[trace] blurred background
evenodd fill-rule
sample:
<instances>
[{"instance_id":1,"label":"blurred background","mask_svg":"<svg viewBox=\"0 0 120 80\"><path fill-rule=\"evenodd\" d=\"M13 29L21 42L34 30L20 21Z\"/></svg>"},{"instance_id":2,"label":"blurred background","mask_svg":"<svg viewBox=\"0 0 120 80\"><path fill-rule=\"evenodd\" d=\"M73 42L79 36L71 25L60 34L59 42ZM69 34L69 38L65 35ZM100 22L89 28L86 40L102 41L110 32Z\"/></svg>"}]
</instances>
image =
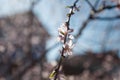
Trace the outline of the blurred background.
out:
<instances>
[{"instance_id":1,"label":"blurred background","mask_svg":"<svg viewBox=\"0 0 120 80\"><path fill-rule=\"evenodd\" d=\"M60 56L59 50L61 49L61 45L56 39L58 35L58 28L62 23L66 21L66 15L69 11L69 9L65 7L73 4L75 0L10 0L0 0L0 80L49 80L48 77L50 73L54 68L56 66ZM75 12L71 19L70 24L70 28L74 29L73 35L75 36L75 41L74 39L75 46L73 50L73 55L65 59L62 64L62 68L61 73L58 80L120 80L120 36L119 38L120 32L120 0L80 0L77 4L79 11Z\"/></svg>"}]
</instances>

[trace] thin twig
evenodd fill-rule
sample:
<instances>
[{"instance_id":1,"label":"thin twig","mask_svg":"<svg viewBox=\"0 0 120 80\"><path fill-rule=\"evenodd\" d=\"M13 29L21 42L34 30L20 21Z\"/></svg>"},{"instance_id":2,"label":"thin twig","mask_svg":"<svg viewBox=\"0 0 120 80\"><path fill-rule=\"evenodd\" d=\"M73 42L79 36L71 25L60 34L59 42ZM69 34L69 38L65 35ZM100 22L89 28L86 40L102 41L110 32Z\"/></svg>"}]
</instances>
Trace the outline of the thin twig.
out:
<instances>
[{"instance_id":1,"label":"thin twig","mask_svg":"<svg viewBox=\"0 0 120 80\"><path fill-rule=\"evenodd\" d=\"M80 38L79 37L82 33L82 31L86 28L87 24L91 21L89 20L96 20L94 19L99 20L116 20L120 19L120 15L113 17L95 17L93 16L97 13L99 13L107 9L112 9L117 7L120 6L120 4L115 5L111 6L105 6L101 8L97 9L99 10L94 10L94 6L92 6L92 4L87 0L86 0L89 5L91 6L92 10L90 11L94 11L94 14L92 14L90 13L87 20L85 21L84 22L82 26L80 28L78 34L77 32L76 38ZM97 6L96 4L95 6Z\"/></svg>"},{"instance_id":2,"label":"thin twig","mask_svg":"<svg viewBox=\"0 0 120 80\"><path fill-rule=\"evenodd\" d=\"M95 8L99 6L98 5L100 1L101 0L96 0L95 4L94 5Z\"/></svg>"},{"instance_id":3,"label":"thin twig","mask_svg":"<svg viewBox=\"0 0 120 80\"><path fill-rule=\"evenodd\" d=\"M78 0L76 0L72 6L71 7L71 11L68 15L68 18L66 24L67 22L67 26L68 30L71 28L69 28L71 17L74 13L74 9L76 6L76 2L77 4ZM62 48L61 56L59 61L58 66L55 71L56 71L56 73L54 79L55 80L57 79L59 72L60 67L62 63L62 62L64 55L63 57L64 53L64 50L66 49ZM67 35L68 34L65 35L64 44L66 43Z\"/></svg>"},{"instance_id":4,"label":"thin twig","mask_svg":"<svg viewBox=\"0 0 120 80\"><path fill-rule=\"evenodd\" d=\"M89 0L86 0L86 1L90 6L95 13L96 11L96 10Z\"/></svg>"},{"instance_id":5,"label":"thin twig","mask_svg":"<svg viewBox=\"0 0 120 80\"><path fill-rule=\"evenodd\" d=\"M103 7L98 9L97 11L96 9L96 13L99 13L107 9L111 9L116 8L120 6L120 4L116 4L118 5L109 6L111 5L105 6Z\"/></svg>"},{"instance_id":6,"label":"thin twig","mask_svg":"<svg viewBox=\"0 0 120 80\"><path fill-rule=\"evenodd\" d=\"M88 19L85 19L87 20L83 22L82 27L80 27L79 31L76 35L75 37L77 38L76 41L82 33L82 32L86 27L89 22L90 22L91 16L93 14L90 13L88 17ZM96 12L95 8L94 7L89 1L90 0L86 0L86 1L90 6L92 9L92 11Z\"/></svg>"},{"instance_id":7,"label":"thin twig","mask_svg":"<svg viewBox=\"0 0 120 80\"><path fill-rule=\"evenodd\" d=\"M91 19L93 20L97 19L95 20L110 20L108 21L112 20L116 20L120 19L120 15L113 17L101 17L97 16L97 17L92 16Z\"/></svg>"},{"instance_id":8,"label":"thin twig","mask_svg":"<svg viewBox=\"0 0 120 80\"><path fill-rule=\"evenodd\" d=\"M82 26L79 30L79 31L75 37L76 37L76 41L82 33L82 32L85 28L89 22L90 21L89 17L85 22L83 22Z\"/></svg>"}]
</instances>

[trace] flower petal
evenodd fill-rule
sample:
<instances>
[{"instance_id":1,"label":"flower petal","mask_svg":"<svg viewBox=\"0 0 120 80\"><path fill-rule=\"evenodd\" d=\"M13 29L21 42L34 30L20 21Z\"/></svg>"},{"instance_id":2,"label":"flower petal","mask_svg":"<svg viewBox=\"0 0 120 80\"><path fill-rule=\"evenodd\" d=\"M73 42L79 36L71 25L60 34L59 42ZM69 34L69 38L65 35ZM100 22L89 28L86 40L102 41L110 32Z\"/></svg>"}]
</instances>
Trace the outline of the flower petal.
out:
<instances>
[{"instance_id":1,"label":"flower petal","mask_svg":"<svg viewBox=\"0 0 120 80\"><path fill-rule=\"evenodd\" d=\"M69 29L68 32L69 33L73 32L74 30L73 29Z\"/></svg>"},{"instance_id":2,"label":"flower petal","mask_svg":"<svg viewBox=\"0 0 120 80\"><path fill-rule=\"evenodd\" d=\"M68 45L70 48L73 44L72 40L69 40Z\"/></svg>"},{"instance_id":3,"label":"flower petal","mask_svg":"<svg viewBox=\"0 0 120 80\"><path fill-rule=\"evenodd\" d=\"M74 39L74 36L70 34L69 34L68 38L70 39Z\"/></svg>"}]
</instances>

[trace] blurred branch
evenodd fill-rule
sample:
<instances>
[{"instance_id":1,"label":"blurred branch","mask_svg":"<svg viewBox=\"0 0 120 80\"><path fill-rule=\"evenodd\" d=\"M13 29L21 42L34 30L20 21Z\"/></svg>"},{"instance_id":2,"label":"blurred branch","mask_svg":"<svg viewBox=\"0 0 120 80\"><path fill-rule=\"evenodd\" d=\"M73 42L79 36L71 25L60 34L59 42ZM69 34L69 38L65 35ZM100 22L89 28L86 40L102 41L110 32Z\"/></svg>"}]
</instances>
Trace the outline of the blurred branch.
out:
<instances>
[{"instance_id":1,"label":"blurred branch","mask_svg":"<svg viewBox=\"0 0 120 80\"><path fill-rule=\"evenodd\" d=\"M111 6L110 5L102 7L95 11L97 12L94 13L98 13L103 11L107 9L111 9L116 8L120 6L120 4L115 5Z\"/></svg>"},{"instance_id":2,"label":"blurred branch","mask_svg":"<svg viewBox=\"0 0 120 80\"><path fill-rule=\"evenodd\" d=\"M83 22L82 27L80 27L79 31L75 37L78 39L81 34L82 34L82 32L90 21L90 18L87 19L87 20Z\"/></svg>"},{"instance_id":3,"label":"blurred branch","mask_svg":"<svg viewBox=\"0 0 120 80\"><path fill-rule=\"evenodd\" d=\"M31 68L37 64L35 63L39 63L45 56L45 51L43 55L42 53L42 56L37 60L32 59L32 60L28 62L23 66L17 70L15 75L9 76L8 75L8 80L16 80L18 78L21 80L22 77L25 73L26 72Z\"/></svg>"},{"instance_id":4,"label":"blurred branch","mask_svg":"<svg viewBox=\"0 0 120 80\"><path fill-rule=\"evenodd\" d=\"M40 0L34 0L36 1L32 1L31 6L31 8L29 9L33 10L34 6L39 3Z\"/></svg>"},{"instance_id":5,"label":"blurred branch","mask_svg":"<svg viewBox=\"0 0 120 80\"><path fill-rule=\"evenodd\" d=\"M93 6L89 0L86 0L86 1L92 9L95 13L96 11L96 10L94 6Z\"/></svg>"},{"instance_id":6,"label":"blurred branch","mask_svg":"<svg viewBox=\"0 0 120 80\"><path fill-rule=\"evenodd\" d=\"M79 30L79 31L76 35L75 37L78 39L80 35L81 35L83 30L85 29L87 25L90 21L90 20L92 13L90 13L88 17L89 18L85 20L87 21L84 21L82 25ZM90 2L91 1L87 0L86 1L90 6L94 12L96 11L94 7ZM98 4L94 5L97 6L97 5Z\"/></svg>"},{"instance_id":7,"label":"blurred branch","mask_svg":"<svg viewBox=\"0 0 120 80\"><path fill-rule=\"evenodd\" d=\"M32 51L32 46L30 40L31 36L32 38L32 34L31 32L28 36L28 43L27 43L29 48L28 52L25 54L27 54L26 59L30 60L24 65L16 70L15 74L10 74L10 76L7 76L7 79L10 80L14 80L18 79L21 80L22 77L27 71L38 63L41 62L42 64L42 61L45 57L46 53L43 49L43 53L37 60L33 59L32 55L31 51L32 53L31 49ZM32 2L31 7L29 12L30 16L29 15L30 21L30 23L28 23L28 26L32 26L34 23L33 24L34 18L36 18L32 10L33 10L34 6L41 0L37 0L34 2ZM42 80L42 79L41 78L41 80Z\"/></svg>"},{"instance_id":8,"label":"blurred branch","mask_svg":"<svg viewBox=\"0 0 120 80\"><path fill-rule=\"evenodd\" d=\"M113 17L101 17L97 16L97 17L92 16L91 19L94 20L116 20L120 19L120 15Z\"/></svg>"},{"instance_id":9,"label":"blurred branch","mask_svg":"<svg viewBox=\"0 0 120 80\"><path fill-rule=\"evenodd\" d=\"M101 0L96 0L94 7L96 8L98 5L100 1Z\"/></svg>"},{"instance_id":10,"label":"blurred branch","mask_svg":"<svg viewBox=\"0 0 120 80\"><path fill-rule=\"evenodd\" d=\"M120 4L112 6L105 6L97 10L95 8L91 3L89 0L87 0L85 1L89 4L87 5L91 5L89 6L93 9L90 11L95 13L90 13L87 20L85 21L84 22L80 28L78 34L77 32L76 38L80 38L79 37L82 33L82 32L90 21L91 20L96 20L94 19L103 20L113 20L120 19L120 16L119 15L114 17L94 17L95 14L105 10L108 9L112 9L117 7L120 6ZM97 6L99 2L99 1L100 0L96 1L96 5L94 6Z\"/></svg>"},{"instance_id":11,"label":"blurred branch","mask_svg":"<svg viewBox=\"0 0 120 80\"><path fill-rule=\"evenodd\" d=\"M97 10L94 8L98 5L99 1L99 0L96 1L95 6L93 6L89 0L87 0L85 1L89 4L87 5L91 5L89 6L93 9L91 10L95 12L93 13L98 13L103 11L107 9L111 9L116 8L120 6L120 4L114 5L110 6L112 5L104 6L101 7Z\"/></svg>"},{"instance_id":12,"label":"blurred branch","mask_svg":"<svg viewBox=\"0 0 120 80\"><path fill-rule=\"evenodd\" d=\"M46 52L48 52L53 49L57 47L58 45L58 43L55 43L55 44L46 50Z\"/></svg>"}]
</instances>

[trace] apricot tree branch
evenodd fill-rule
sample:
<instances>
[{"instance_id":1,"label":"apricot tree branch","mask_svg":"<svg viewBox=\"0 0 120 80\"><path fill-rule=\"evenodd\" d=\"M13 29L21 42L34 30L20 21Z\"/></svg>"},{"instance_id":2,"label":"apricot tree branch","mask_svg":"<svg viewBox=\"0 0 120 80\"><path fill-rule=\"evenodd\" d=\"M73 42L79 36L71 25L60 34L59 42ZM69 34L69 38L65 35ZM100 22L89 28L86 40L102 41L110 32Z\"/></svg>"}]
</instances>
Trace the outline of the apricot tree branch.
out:
<instances>
[{"instance_id":1,"label":"apricot tree branch","mask_svg":"<svg viewBox=\"0 0 120 80\"><path fill-rule=\"evenodd\" d=\"M71 17L74 13L74 8L76 8L76 3L79 1L77 0L76 0L72 6L70 6L71 10L70 11L67 15L67 19L68 18L66 22L65 21L65 25L66 25L68 30L70 30L69 26L70 24ZM54 80L56 80L58 76L60 67L62 63L64 56L65 47L64 49L62 46L61 56L59 61L58 66L55 70L56 74L55 75ZM64 40L64 44L66 44L68 32L67 34L66 32Z\"/></svg>"}]
</instances>

